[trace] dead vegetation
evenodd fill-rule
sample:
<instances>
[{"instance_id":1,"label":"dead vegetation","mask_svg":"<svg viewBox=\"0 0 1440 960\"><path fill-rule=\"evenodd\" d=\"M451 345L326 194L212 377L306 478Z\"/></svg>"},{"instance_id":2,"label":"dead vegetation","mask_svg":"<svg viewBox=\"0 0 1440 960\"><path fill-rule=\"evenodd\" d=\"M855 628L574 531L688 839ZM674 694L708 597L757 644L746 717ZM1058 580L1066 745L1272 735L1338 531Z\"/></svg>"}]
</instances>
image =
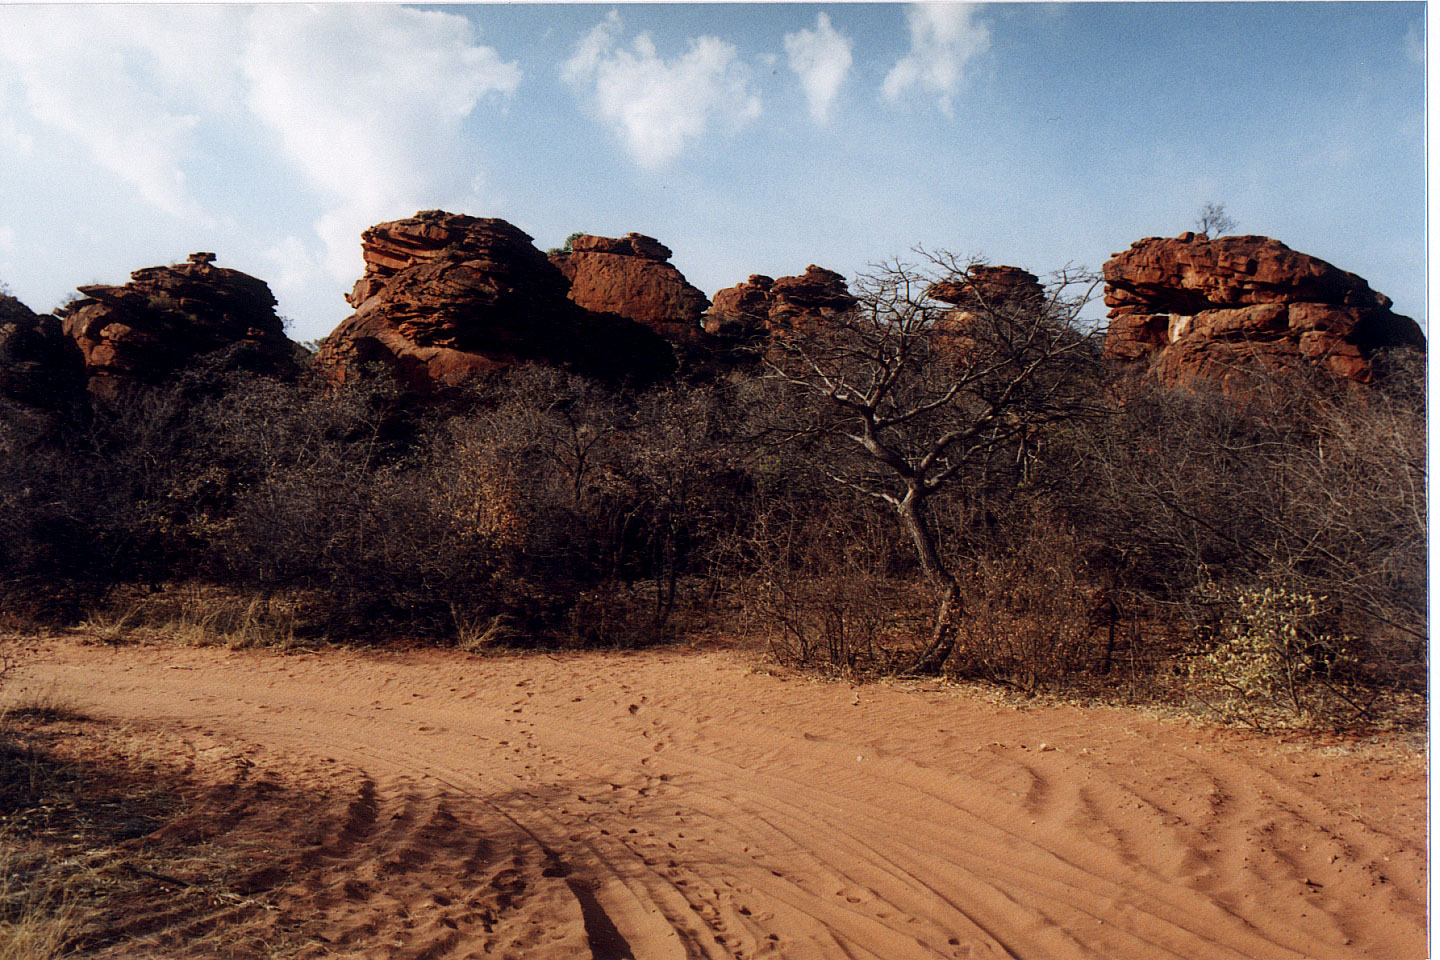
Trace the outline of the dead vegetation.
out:
<instances>
[{"instance_id":1,"label":"dead vegetation","mask_svg":"<svg viewBox=\"0 0 1440 960\"><path fill-rule=\"evenodd\" d=\"M302 798L287 794L277 784L247 784L244 767L222 758L198 757L178 767L173 736L113 726L87 717L52 694L11 702L0 721L0 911L0 957L33 960L67 957L285 957L307 941L296 932L301 921L273 922L278 893L297 868L265 838L235 830L239 823L262 812L249 808L257 798L272 806L267 816L292 816Z\"/></svg>"},{"instance_id":2,"label":"dead vegetation","mask_svg":"<svg viewBox=\"0 0 1440 960\"><path fill-rule=\"evenodd\" d=\"M1388 722L1391 701L1422 695L1427 665L1424 361L1403 351L1376 359L1377 380L1365 388L1295 372L1251 379L1244 397L1194 384L1175 388L1107 366L1078 312L1087 297L1074 276L999 297L977 280L993 274L944 254L887 266L855 285L856 307L815 330L779 337L722 377L636 392L539 366L478 379L431 406L409 403L381 371L335 389L314 378L285 382L204 370L78 419L0 416L0 626L75 626L104 644L145 637L230 647L425 642L478 651L520 646L638 647L717 627L759 637L782 662L855 679L909 673L991 682L1017 691L1205 702L1232 720L1261 700L1266 721L1340 727ZM1299 602L1283 696L1262 670L1202 669L1230 656L1248 616L1238 598L1269 592Z\"/></svg>"}]
</instances>

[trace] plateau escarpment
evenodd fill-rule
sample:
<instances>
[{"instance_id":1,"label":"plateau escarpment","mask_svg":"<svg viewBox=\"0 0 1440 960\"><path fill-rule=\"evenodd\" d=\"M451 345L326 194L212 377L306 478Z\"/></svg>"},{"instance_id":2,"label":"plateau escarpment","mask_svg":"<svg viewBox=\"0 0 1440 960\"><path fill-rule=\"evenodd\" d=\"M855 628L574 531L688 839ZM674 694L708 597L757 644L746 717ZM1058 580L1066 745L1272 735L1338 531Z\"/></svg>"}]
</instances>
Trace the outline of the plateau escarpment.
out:
<instances>
[{"instance_id":1,"label":"plateau escarpment","mask_svg":"<svg viewBox=\"0 0 1440 960\"><path fill-rule=\"evenodd\" d=\"M1150 362L1153 375L1170 384L1201 378L1233 385L1258 372L1315 365L1350 381L1369 382L1375 352L1390 347L1425 348L1425 337L1414 320L1392 312L1390 299L1372 290L1364 279L1264 236L1231 236L1215 238L1187 232L1176 238L1151 237L1136 242L1104 264L1105 302L1110 309L1105 352L1119 362Z\"/></svg>"}]
</instances>

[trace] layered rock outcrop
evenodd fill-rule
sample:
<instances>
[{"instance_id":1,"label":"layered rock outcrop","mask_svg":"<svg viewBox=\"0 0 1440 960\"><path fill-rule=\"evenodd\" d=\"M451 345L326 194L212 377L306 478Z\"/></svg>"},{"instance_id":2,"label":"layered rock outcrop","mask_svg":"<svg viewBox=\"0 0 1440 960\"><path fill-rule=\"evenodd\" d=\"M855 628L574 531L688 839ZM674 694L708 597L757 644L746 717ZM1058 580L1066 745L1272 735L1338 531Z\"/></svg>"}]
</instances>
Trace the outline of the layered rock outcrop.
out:
<instances>
[{"instance_id":1,"label":"layered rock outcrop","mask_svg":"<svg viewBox=\"0 0 1440 960\"><path fill-rule=\"evenodd\" d=\"M1382 348L1405 346L1425 348L1425 337L1413 319L1393 313L1390 299L1372 290L1362 278L1264 236L1230 236L1214 239L1187 232L1176 238L1145 238L1104 264L1105 302L1110 309L1105 352L1119 361L1149 361L1154 375L1171 384L1201 378L1236 384L1254 372L1314 364L1351 381L1367 382L1372 375L1371 356Z\"/></svg>"},{"instance_id":2,"label":"layered rock outcrop","mask_svg":"<svg viewBox=\"0 0 1440 960\"><path fill-rule=\"evenodd\" d=\"M215 266L213 253L195 253L184 263L136 270L124 286L93 285L77 288L84 296L68 305L61 313L62 328L79 349L91 393L113 396L130 386L159 384L170 380L204 356L224 363L228 367L278 374L294 368L294 345L283 332L283 321L275 311L276 301L265 282L239 271Z\"/></svg>"},{"instance_id":3,"label":"layered rock outcrop","mask_svg":"<svg viewBox=\"0 0 1440 960\"><path fill-rule=\"evenodd\" d=\"M0 398L38 409L55 411L73 408L82 394L84 383L83 358L75 342L65 335L59 319L52 315L37 315L17 299L0 294Z\"/></svg>"},{"instance_id":4,"label":"layered rock outcrop","mask_svg":"<svg viewBox=\"0 0 1440 960\"><path fill-rule=\"evenodd\" d=\"M957 362L969 356L976 339L976 320L1034 316L1044 309L1047 297L1044 288L1034 274L1015 266L976 264L954 279L934 283L925 292L929 298L953 305L955 309L945 313L936 322L937 346Z\"/></svg>"},{"instance_id":5,"label":"layered rock outcrop","mask_svg":"<svg viewBox=\"0 0 1440 960\"><path fill-rule=\"evenodd\" d=\"M373 362L386 365L409 390L422 393L519 362L546 362L610 381L648 383L670 375L676 366L672 349L662 337L644 325L615 314L588 310L569 299L567 277L534 246L531 237L504 220L479 218L438 211L422 211L412 218L375 225L361 235L365 272L346 299L356 310L325 340L316 363L342 382L362 364Z\"/></svg>"},{"instance_id":6,"label":"layered rock outcrop","mask_svg":"<svg viewBox=\"0 0 1440 960\"><path fill-rule=\"evenodd\" d=\"M621 239L582 235L572 239L570 251L551 254L549 259L570 282L569 298L590 311L614 313L645 325L675 344L691 346L702 340L701 320L710 303L702 291L690 284L675 266L668 262L673 252L652 237L631 233Z\"/></svg>"},{"instance_id":7,"label":"layered rock outcrop","mask_svg":"<svg viewBox=\"0 0 1440 960\"><path fill-rule=\"evenodd\" d=\"M961 279L935 283L927 291L928 297L956 306L960 311L973 312L985 310L1012 312L1037 308L1045 302L1045 292L1037 277L1024 269L1012 266L979 264L969 267Z\"/></svg>"},{"instance_id":8,"label":"layered rock outcrop","mask_svg":"<svg viewBox=\"0 0 1440 960\"><path fill-rule=\"evenodd\" d=\"M834 318L853 308L857 301L850 293L844 277L833 271L810 264L803 275L775 279L762 275L753 275L745 282L717 292L705 319L704 329L712 335L743 341L762 341L770 337L796 335Z\"/></svg>"}]
</instances>

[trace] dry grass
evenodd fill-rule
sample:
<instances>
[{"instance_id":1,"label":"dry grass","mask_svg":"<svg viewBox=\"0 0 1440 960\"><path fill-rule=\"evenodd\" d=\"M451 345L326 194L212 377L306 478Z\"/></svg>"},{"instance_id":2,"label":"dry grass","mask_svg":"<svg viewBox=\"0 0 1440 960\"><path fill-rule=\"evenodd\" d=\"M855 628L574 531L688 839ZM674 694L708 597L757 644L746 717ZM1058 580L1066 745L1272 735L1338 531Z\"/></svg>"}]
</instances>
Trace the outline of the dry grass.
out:
<instances>
[{"instance_id":1,"label":"dry grass","mask_svg":"<svg viewBox=\"0 0 1440 960\"><path fill-rule=\"evenodd\" d=\"M78 714L71 705L50 690L37 695L27 695L8 705L0 714L0 960L48 960L62 956L76 926L74 903L64 884L47 875L33 851L37 817L51 812L63 789L67 772L50 758L35 736L35 726L44 726Z\"/></svg>"},{"instance_id":2,"label":"dry grass","mask_svg":"<svg viewBox=\"0 0 1440 960\"><path fill-rule=\"evenodd\" d=\"M303 639L297 635L304 598L282 595L265 596L207 585L179 584L148 592L117 591L104 606L76 627L74 631L109 644L128 639L169 642L189 646L222 646L232 649L259 647L287 649L314 646L317 641Z\"/></svg>"},{"instance_id":3,"label":"dry grass","mask_svg":"<svg viewBox=\"0 0 1440 960\"><path fill-rule=\"evenodd\" d=\"M127 637L135 625L135 621L139 610L138 605L130 604L114 609L94 609L74 628L79 632L97 641L113 645L120 643Z\"/></svg>"},{"instance_id":4,"label":"dry grass","mask_svg":"<svg viewBox=\"0 0 1440 960\"><path fill-rule=\"evenodd\" d=\"M49 960L63 956L77 926L73 902L62 891L52 892L43 884L28 881L17 853L20 844L12 836L0 835L0 960Z\"/></svg>"},{"instance_id":5,"label":"dry grass","mask_svg":"<svg viewBox=\"0 0 1440 960\"><path fill-rule=\"evenodd\" d=\"M63 698L49 692L17 701L0 718L0 960L46 960L99 953L105 956L279 956L289 953L280 942L222 924L204 935L187 938L180 950L175 942L161 942L169 928L136 926L136 918L161 910L177 924L253 904L234 889L241 878L268 854L250 842L208 837L205 830L176 837L166 833L183 820L211 821L214 799L173 766L168 744L150 736L88 720Z\"/></svg>"},{"instance_id":6,"label":"dry grass","mask_svg":"<svg viewBox=\"0 0 1440 960\"><path fill-rule=\"evenodd\" d=\"M0 879L0 911L4 912L0 920L0 960L47 960L60 957L71 930L68 917L56 911L48 910L43 902L21 883L12 878L12 865L0 858L0 870L5 874Z\"/></svg>"},{"instance_id":7,"label":"dry grass","mask_svg":"<svg viewBox=\"0 0 1440 960\"><path fill-rule=\"evenodd\" d=\"M88 717L73 699L59 692L54 686L38 691L23 691L18 698L0 706L0 735L3 735L5 722L24 719L47 723L84 720Z\"/></svg>"},{"instance_id":8,"label":"dry grass","mask_svg":"<svg viewBox=\"0 0 1440 960\"><path fill-rule=\"evenodd\" d=\"M456 645L458 649L468 653L481 653L490 650L513 634L511 618L503 614L490 616L480 615L470 615L456 605L451 603L451 612L455 623Z\"/></svg>"}]
</instances>

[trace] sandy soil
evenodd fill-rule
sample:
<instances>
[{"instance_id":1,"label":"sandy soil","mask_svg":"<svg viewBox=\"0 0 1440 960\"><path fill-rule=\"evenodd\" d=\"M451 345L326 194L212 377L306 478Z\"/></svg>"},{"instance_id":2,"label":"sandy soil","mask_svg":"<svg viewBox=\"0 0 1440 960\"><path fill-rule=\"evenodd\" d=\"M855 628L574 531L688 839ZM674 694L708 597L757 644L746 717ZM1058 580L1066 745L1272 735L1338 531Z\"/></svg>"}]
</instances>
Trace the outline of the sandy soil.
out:
<instances>
[{"instance_id":1,"label":"sandy soil","mask_svg":"<svg viewBox=\"0 0 1440 960\"><path fill-rule=\"evenodd\" d=\"M7 694L51 687L97 716L165 736L177 756L209 760L197 768L224 772L227 807L204 828L253 845L253 890L269 890L263 910L230 908L205 924L292 924L298 957L731 958L1261 958L1423 958L1426 948L1426 781L1422 758L1381 751L1348 752L1169 723L1121 710L1007 707L942 690L824 683L757 672L729 651L476 658L444 652L284 654L156 646L109 648L53 641ZM174 919L159 906L134 929L152 936ZM182 939L156 955L184 955Z\"/></svg>"}]
</instances>

